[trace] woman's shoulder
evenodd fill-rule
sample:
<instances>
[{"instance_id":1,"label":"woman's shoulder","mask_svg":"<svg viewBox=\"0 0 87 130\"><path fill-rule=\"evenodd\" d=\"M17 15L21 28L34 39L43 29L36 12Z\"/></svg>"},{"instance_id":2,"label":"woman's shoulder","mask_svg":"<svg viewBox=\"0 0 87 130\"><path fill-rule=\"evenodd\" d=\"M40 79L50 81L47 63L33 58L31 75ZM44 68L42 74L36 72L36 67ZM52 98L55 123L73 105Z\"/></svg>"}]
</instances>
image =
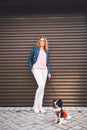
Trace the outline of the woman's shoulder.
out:
<instances>
[{"instance_id":1,"label":"woman's shoulder","mask_svg":"<svg viewBox=\"0 0 87 130\"><path fill-rule=\"evenodd\" d=\"M37 46L33 46L32 49L33 52L39 52L39 48Z\"/></svg>"},{"instance_id":2,"label":"woman's shoulder","mask_svg":"<svg viewBox=\"0 0 87 130\"><path fill-rule=\"evenodd\" d=\"M32 50L36 50L37 48L38 47L34 46L33 45Z\"/></svg>"},{"instance_id":3,"label":"woman's shoulder","mask_svg":"<svg viewBox=\"0 0 87 130\"><path fill-rule=\"evenodd\" d=\"M40 49L36 46L37 45L33 46L32 50L33 49Z\"/></svg>"}]
</instances>

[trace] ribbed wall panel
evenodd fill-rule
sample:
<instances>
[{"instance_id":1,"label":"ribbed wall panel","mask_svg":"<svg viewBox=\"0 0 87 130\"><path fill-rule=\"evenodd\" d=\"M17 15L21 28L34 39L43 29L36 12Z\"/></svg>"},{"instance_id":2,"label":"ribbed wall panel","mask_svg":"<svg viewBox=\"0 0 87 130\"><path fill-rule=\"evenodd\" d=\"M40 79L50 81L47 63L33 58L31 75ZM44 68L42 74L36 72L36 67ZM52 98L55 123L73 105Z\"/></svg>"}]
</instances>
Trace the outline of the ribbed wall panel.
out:
<instances>
[{"instance_id":1,"label":"ribbed wall panel","mask_svg":"<svg viewBox=\"0 0 87 130\"><path fill-rule=\"evenodd\" d=\"M47 106L52 106L52 102L53 98L62 98L64 105L76 106L81 105L87 105L87 20L85 15L75 14L71 15L55 15L57 16L49 15L45 15L39 16L41 15L33 16L35 15L30 16L10 17L0 17L0 106L31 106L33 105L34 97L37 86L33 76L28 66L28 55L31 49L36 43L38 38L42 35L46 35L49 43L50 57L50 62L51 74L52 76L51 81L47 81L45 92L44 101L44 105Z\"/></svg>"}]
</instances>

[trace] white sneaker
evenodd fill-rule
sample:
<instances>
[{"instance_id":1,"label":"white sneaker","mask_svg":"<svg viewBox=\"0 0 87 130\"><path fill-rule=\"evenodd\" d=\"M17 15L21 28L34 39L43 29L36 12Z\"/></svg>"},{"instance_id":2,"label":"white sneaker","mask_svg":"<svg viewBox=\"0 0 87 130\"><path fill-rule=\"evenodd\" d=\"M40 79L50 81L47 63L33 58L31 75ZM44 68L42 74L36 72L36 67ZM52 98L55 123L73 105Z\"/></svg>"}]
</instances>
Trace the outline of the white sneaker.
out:
<instances>
[{"instance_id":1,"label":"white sneaker","mask_svg":"<svg viewBox=\"0 0 87 130\"><path fill-rule=\"evenodd\" d=\"M39 109L41 113L45 113L46 111L44 108L40 107Z\"/></svg>"},{"instance_id":2,"label":"white sneaker","mask_svg":"<svg viewBox=\"0 0 87 130\"><path fill-rule=\"evenodd\" d=\"M39 113L39 110L37 106L34 106L33 108L35 113Z\"/></svg>"}]
</instances>

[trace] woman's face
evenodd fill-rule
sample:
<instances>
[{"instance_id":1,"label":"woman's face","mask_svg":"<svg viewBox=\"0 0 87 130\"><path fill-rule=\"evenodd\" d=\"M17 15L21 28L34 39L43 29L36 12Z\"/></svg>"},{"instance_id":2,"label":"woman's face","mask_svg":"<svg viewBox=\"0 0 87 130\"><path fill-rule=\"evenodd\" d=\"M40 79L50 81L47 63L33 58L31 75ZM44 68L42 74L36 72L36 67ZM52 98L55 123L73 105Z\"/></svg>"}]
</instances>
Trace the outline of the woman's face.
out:
<instances>
[{"instance_id":1,"label":"woman's face","mask_svg":"<svg viewBox=\"0 0 87 130\"><path fill-rule=\"evenodd\" d=\"M45 41L43 37L40 39L40 47L43 47L43 49L45 45Z\"/></svg>"}]
</instances>

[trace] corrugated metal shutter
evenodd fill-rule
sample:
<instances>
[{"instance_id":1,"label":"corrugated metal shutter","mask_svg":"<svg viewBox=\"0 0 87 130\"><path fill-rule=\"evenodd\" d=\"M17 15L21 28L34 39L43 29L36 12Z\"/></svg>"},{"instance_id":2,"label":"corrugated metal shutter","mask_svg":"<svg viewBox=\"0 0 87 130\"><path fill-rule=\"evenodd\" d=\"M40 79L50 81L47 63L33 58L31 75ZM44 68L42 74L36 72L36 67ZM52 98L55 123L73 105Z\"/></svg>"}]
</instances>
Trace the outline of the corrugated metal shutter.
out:
<instances>
[{"instance_id":1,"label":"corrugated metal shutter","mask_svg":"<svg viewBox=\"0 0 87 130\"><path fill-rule=\"evenodd\" d=\"M46 84L45 94L44 101L44 105L48 105L46 106L52 105L52 99L55 98L62 98L64 103L64 105L87 105L87 23L85 15L73 14L75 15L58 15L54 16L50 15L24 16L18 17L1 17L0 20L0 106L29 106L33 105L33 102L35 93L37 86L32 74L29 69L28 64L28 55L31 49L36 43L39 36L44 34L47 36L49 44L50 54L50 65L52 77L51 81Z\"/></svg>"}]
</instances>

